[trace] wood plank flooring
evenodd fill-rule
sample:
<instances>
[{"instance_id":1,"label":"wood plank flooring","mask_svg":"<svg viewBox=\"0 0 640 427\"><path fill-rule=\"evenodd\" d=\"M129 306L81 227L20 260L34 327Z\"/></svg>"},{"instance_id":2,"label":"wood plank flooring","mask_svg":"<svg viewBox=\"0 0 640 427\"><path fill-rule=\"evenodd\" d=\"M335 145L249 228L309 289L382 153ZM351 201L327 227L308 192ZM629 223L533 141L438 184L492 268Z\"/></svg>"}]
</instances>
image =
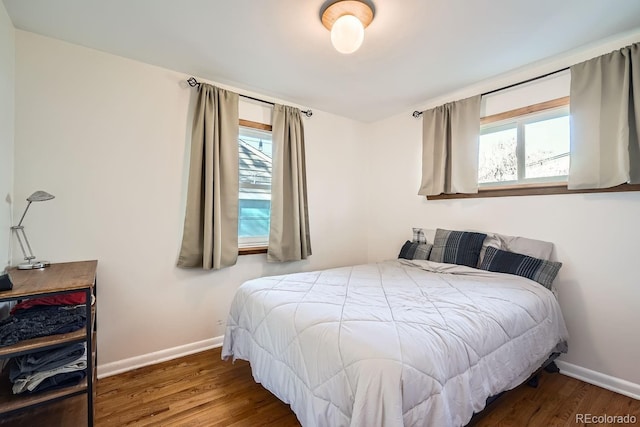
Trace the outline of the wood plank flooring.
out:
<instances>
[{"instance_id":1,"label":"wood plank flooring","mask_svg":"<svg viewBox=\"0 0 640 427\"><path fill-rule=\"evenodd\" d=\"M300 425L291 409L254 381L248 363L239 360L234 364L220 360L220 349L215 349L99 380L97 385L96 422L97 427L132 426L270 426L284 427ZM640 401L635 400L562 375L542 373L538 389L522 386L505 395L473 423L474 427L515 426L577 426L588 425L576 421L576 414L583 413L617 415L633 414L637 418L635 426L640 426Z\"/></svg>"}]
</instances>

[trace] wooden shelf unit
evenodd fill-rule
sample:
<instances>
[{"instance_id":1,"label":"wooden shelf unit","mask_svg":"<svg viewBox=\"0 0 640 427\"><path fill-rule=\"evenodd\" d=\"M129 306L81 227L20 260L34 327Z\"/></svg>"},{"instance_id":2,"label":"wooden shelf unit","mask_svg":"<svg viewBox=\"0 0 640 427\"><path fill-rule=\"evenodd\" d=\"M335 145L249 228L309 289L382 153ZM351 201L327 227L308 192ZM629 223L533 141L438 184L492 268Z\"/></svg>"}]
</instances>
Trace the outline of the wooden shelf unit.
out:
<instances>
[{"instance_id":1,"label":"wooden shelf unit","mask_svg":"<svg viewBox=\"0 0 640 427\"><path fill-rule=\"evenodd\" d=\"M11 345L0 347L0 359L4 359L30 353L49 349L76 342L85 342L87 346L87 375L80 384L59 389L38 393L13 395L11 389L11 384L5 372L0 377L0 425L54 425L93 426L96 373L96 336L95 325L97 301L92 306L92 298L95 294L97 260L53 264L49 267L39 270L24 270L10 269L9 274L14 285L12 290L0 292L0 302L72 293L82 291L86 292L86 308L87 318L85 327L74 332L30 339Z\"/></svg>"}]
</instances>

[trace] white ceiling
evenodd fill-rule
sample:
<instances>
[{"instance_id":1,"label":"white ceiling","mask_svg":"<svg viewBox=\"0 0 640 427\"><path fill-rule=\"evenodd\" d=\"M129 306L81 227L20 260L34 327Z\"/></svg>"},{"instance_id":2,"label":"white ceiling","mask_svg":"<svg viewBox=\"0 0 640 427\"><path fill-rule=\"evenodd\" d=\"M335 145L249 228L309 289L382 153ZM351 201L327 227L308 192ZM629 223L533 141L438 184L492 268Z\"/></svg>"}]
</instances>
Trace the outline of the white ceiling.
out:
<instances>
[{"instance_id":1,"label":"white ceiling","mask_svg":"<svg viewBox=\"0 0 640 427\"><path fill-rule=\"evenodd\" d=\"M372 121L405 111L430 99L509 71L612 36L640 29L640 0L374 0L375 18L366 31L363 47L353 55L341 55L331 47L329 32L320 24L320 9L327 0L3 0L16 28L37 33L208 79L363 121Z\"/></svg>"}]
</instances>

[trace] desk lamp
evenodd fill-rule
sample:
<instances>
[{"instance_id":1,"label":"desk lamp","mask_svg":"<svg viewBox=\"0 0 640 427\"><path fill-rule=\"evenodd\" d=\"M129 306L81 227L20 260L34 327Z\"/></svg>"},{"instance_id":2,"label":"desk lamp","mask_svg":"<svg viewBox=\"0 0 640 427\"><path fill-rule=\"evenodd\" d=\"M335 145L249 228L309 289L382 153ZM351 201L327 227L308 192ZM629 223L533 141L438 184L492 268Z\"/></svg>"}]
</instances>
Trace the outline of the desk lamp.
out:
<instances>
[{"instance_id":1,"label":"desk lamp","mask_svg":"<svg viewBox=\"0 0 640 427\"><path fill-rule=\"evenodd\" d=\"M48 261L33 261L36 257L34 256L25 232L24 227L22 224L26 214L32 202L38 202L51 200L56 196L54 196L44 191L36 191L26 199L29 202L17 226L12 226L11 229L16 234L18 241L26 262L18 265L18 269L23 270L47 268L51 263Z\"/></svg>"}]
</instances>

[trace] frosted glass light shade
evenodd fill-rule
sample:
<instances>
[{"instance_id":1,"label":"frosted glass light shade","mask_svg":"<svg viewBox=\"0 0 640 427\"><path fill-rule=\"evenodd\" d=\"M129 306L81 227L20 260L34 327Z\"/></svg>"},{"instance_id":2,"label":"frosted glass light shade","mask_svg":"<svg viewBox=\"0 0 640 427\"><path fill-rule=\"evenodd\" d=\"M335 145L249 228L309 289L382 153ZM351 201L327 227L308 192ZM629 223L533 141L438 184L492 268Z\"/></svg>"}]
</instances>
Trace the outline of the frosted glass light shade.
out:
<instances>
[{"instance_id":1,"label":"frosted glass light shade","mask_svg":"<svg viewBox=\"0 0 640 427\"><path fill-rule=\"evenodd\" d=\"M364 38L364 27L361 21L356 17L352 15L343 15L336 20L331 30L331 40L334 47L339 53L348 54L355 52L362 45Z\"/></svg>"}]
</instances>

